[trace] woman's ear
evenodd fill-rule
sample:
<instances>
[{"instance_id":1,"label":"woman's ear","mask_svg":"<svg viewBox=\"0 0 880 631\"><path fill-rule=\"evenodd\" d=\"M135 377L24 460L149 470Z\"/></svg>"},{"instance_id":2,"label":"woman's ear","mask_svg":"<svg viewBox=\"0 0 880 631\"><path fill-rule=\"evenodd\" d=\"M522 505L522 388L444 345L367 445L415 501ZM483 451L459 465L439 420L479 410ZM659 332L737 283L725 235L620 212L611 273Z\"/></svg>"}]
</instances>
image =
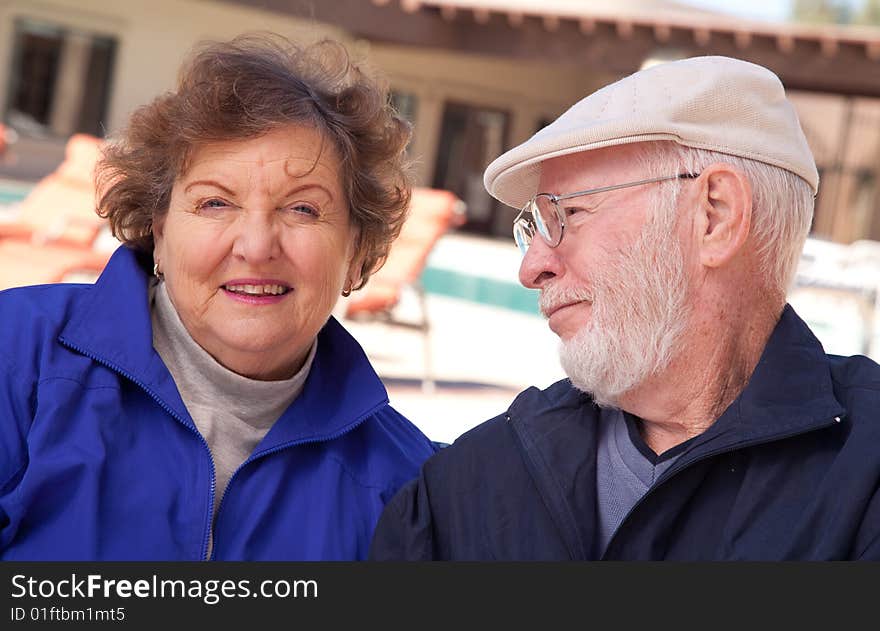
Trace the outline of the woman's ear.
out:
<instances>
[{"instance_id":1,"label":"woman's ear","mask_svg":"<svg viewBox=\"0 0 880 631\"><path fill-rule=\"evenodd\" d=\"M745 174L731 165L724 163L716 163L702 170L701 175L697 180L698 192L697 216L695 226L700 262L707 267L721 267L735 257L742 249L749 235L752 215L752 187Z\"/></svg>"},{"instance_id":2,"label":"woman's ear","mask_svg":"<svg viewBox=\"0 0 880 631\"><path fill-rule=\"evenodd\" d=\"M154 244L153 255L154 263L161 269L161 261L164 242L164 224L165 214L154 216L151 228Z\"/></svg>"},{"instance_id":3,"label":"woman's ear","mask_svg":"<svg viewBox=\"0 0 880 631\"><path fill-rule=\"evenodd\" d=\"M355 231L350 241L349 260L343 289L351 290L354 288L358 288L365 273L363 269L364 259L364 247L360 238L360 231Z\"/></svg>"},{"instance_id":4,"label":"woman's ear","mask_svg":"<svg viewBox=\"0 0 880 631\"><path fill-rule=\"evenodd\" d=\"M159 215L154 215L151 226L151 229L154 239L163 237L164 223L166 213Z\"/></svg>"},{"instance_id":5,"label":"woman's ear","mask_svg":"<svg viewBox=\"0 0 880 631\"><path fill-rule=\"evenodd\" d=\"M354 255L348 267L344 288L351 290L359 287L364 274L363 269L363 256Z\"/></svg>"}]
</instances>

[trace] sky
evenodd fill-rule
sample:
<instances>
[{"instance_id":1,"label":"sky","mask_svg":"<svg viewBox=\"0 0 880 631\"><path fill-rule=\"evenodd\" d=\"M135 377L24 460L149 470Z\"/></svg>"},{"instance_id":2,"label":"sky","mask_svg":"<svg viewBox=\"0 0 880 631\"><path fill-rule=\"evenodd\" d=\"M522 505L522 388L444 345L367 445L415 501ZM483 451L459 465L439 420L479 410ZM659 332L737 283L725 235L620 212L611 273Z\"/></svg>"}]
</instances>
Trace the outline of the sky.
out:
<instances>
[{"instance_id":1,"label":"sky","mask_svg":"<svg viewBox=\"0 0 880 631\"><path fill-rule=\"evenodd\" d=\"M785 21L788 17L794 0L679 0L685 3L717 11L733 13L747 18L771 21ZM860 6L863 0L846 0L847 4L855 6Z\"/></svg>"},{"instance_id":2,"label":"sky","mask_svg":"<svg viewBox=\"0 0 880 631\"><path fill-rule=\"evenodd\" d=\"M734 2L727 0L681 0L685 3L717 11L733 13L742 17L772 21L785 21L790 13L792 0L738 0Z\"/></svg>"}]
</instances>

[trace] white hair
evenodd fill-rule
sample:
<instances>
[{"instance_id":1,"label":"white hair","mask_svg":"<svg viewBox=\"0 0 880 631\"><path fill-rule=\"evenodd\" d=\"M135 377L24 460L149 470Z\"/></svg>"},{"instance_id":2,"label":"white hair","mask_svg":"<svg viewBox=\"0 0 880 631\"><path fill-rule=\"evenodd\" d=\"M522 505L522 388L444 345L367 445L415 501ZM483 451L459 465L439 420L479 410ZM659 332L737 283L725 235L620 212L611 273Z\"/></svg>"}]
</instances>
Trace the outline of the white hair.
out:
<instances>
[{"instance_id":1,"label":"white hair","mask_svg":"<svg viewBox=\"0 0 880 631\"><path fill-rule=\"evenodd\" d=\"M814 196L808 183L790 171L762 162L709 150L688 147L669 141L653 142L646 144L638 156L647 176L673 175L676 169L681 173L698 174L709 165L720 162L732 165L744 173L752 185L752 213L751 234L755 241L757 256L769 288L784 296L793 281L801 253L812 223L814 204ZM680 179L662 183L662 194L676 201L682 185Z\"/></svg>"},{"instance_id":2,"label":"white hair","mask_svg":"<svg viewBox=\"0 0 880 631\"><path fill-rule=\"evenodd\" d=\"M666 368L679 348L689 318L688 283L681 247L675 233L675 199L660 195L652 204L654 210L635 243L609 257L592 273L590 286L561 288L549 283L542 291L542 307L574 300L589 300L592 311L590 323L560 345L561 365L574 386L591 395L596 403L603 406L616 406L620 396Z\"/></svg>"}]
</instances>

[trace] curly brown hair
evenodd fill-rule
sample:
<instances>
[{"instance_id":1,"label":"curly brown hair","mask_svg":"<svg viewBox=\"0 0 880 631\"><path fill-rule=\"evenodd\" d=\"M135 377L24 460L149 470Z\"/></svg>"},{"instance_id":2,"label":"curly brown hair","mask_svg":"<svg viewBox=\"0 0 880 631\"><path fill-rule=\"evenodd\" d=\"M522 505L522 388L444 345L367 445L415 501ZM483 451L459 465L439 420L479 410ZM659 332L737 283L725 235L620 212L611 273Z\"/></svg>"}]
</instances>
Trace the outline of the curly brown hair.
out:
<instances>
[{"instance_id":1,"label":"curly brown hair","mask_svg":"<svg viewBox=\"0 0 880 631\"><path fill-rule=\"evenodd\" d=\"M136 110L119 138L108 143L97 169L100 215L108 218L114 235L133 249L153 253L152 225L168 209L173 183L185 172L194 150L206 142L251 139L288 124L311 124L333 143L341 163L340 179L348 200L351 222L358 231L357 251L362 262L360 278L353 288L358 290L384 262L391 244L400 232L411 196L411 179L405 152L412 127L393 110L386 85L352 61L343 44L328 39L303 48L278 35L265 33L240 36L228 42L209 42L196 49L181 68L176 90L162 95Z\"/></svg>"}]
</instances>

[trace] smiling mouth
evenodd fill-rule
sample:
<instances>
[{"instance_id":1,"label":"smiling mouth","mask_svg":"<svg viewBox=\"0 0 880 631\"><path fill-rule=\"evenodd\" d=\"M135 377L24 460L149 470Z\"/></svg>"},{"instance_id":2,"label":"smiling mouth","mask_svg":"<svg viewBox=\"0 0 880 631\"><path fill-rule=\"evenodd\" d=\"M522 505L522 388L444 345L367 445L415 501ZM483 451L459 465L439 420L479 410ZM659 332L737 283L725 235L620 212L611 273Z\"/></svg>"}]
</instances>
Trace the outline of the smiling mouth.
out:
<instances>
[{"instance_id":1,"label":"smiling mouth","mask_svg":"<svg viewBox=\"0 0 880 631\"><path fill-rule=\"evenodd\" d=\"M584 300L576 301L553 305L548 308L542 308L541 310L544 316L549 319L553 315L557 312L568 307L576 305L581 304L588 301Z\"/></svg>"},{"instance_id":2,"label":"smiling mouth","mask_svg":"<svg viewBox=\"0 0 880 631\"><path fill-rule=\"evenodd\" d=\"M274 296L283 295L289 292L291 288L283 285L273 284L263 284L259 285L249 284L238 284L234 285L223 285L223 289L232 293L250 296Z\"/></svg>"},{"instance_id":3,"label":"smiling mouth","mask_svg":"<svg viewBox=\"0 0 880 631\"><path fill-rule=\"evenodd\" d=\"M576 303L567 303L565 304L557 305L553 307L546 311L546 316L549 318L558 311Z\"/></svg>"}]
</instances>

